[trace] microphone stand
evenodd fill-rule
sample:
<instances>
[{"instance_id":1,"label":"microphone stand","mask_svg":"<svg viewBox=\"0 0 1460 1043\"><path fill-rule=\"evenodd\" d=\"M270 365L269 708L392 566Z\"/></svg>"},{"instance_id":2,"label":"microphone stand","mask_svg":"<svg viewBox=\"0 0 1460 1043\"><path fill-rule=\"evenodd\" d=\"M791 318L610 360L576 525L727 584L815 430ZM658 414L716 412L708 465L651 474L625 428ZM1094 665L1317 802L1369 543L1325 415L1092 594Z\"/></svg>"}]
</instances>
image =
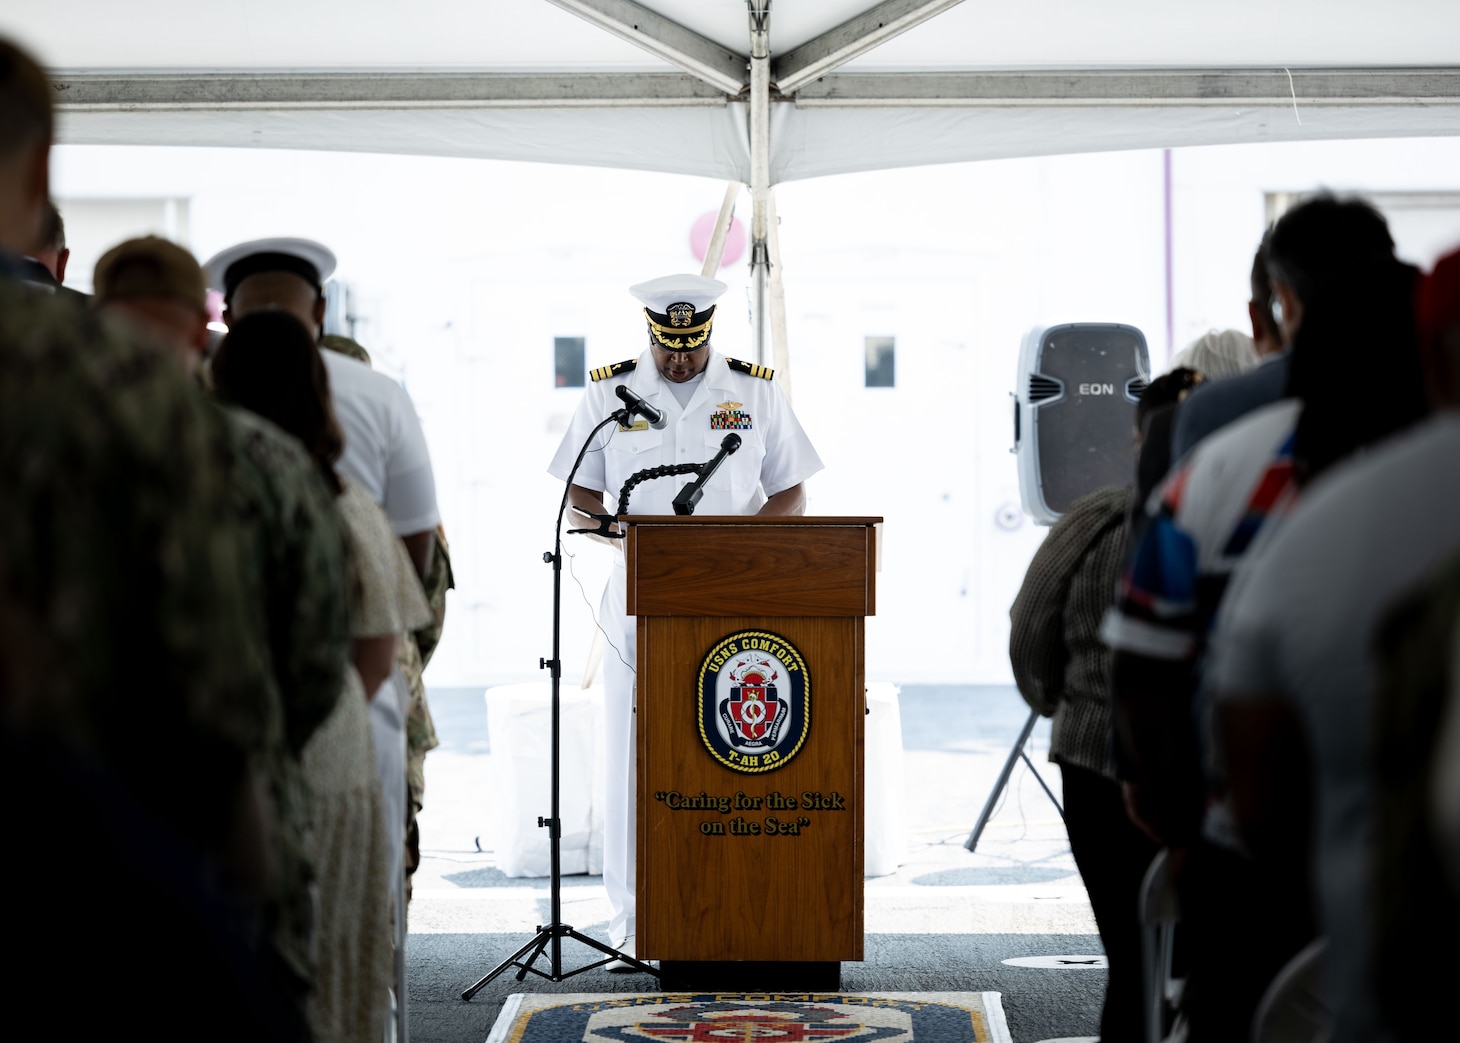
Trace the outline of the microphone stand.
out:
<instances>
[{"instance_id":1,"label":"microphone stand","mask_svg":"<svg viewBox=\"0 0 1460 1043\"><path fill-rule=\"evenodd\" d=\"M566 482L555 525L553 551L543 553L543 561L553 566L553 643L551 659L540 659L540 669L549 669L551 678L551 809L549 817L539 817L538 826L549 830L550 871L550 923L539 926L531 939L462 993L461 998L467 1002L486 984L511 967L517 967L516 979L521 982L529 972L555 983L620 959L639 971L659 977L656 969L561 922L560 710L561 575L562 571L561 528L574 477L590 445L601 430L613 421L627 427L631 419L631 409L625 408L616 411L594 428L581 448ZM574 939L606 955L595 962L564 972L562 962L562 942L564 938ZM596 530L574 529L574 533L587 532L611 538L623 538L623 534L609 531L614 516L594 514L599 526ZM545 951L550 953L548 971L540 970L535 965Z\"/></svg>"}]
</instances>

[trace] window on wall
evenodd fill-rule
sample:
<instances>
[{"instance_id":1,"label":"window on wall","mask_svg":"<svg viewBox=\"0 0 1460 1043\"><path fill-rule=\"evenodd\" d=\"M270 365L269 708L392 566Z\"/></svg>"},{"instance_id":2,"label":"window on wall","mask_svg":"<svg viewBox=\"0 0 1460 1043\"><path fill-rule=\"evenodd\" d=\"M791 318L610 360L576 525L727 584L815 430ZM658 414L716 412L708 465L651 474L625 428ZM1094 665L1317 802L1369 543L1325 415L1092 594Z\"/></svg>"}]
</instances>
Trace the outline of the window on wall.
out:
<instances>
[{"instance_id":1,"label":"window on wall","mask_svg":"<svg viewBox=\"0 0 1460 1043\"><path fill-rule=\"evenodd\" d=\"M869 388L876 387L895 387L895 338L886 336L867 336L865 340L865 386Z\"/></svg>"},{"instance_id":2,"label":"window on wall","mask_svg":"<svg viewBox=\"0 0 1460 1043\"><path fill-rule=\"evenodd\" d=\"M554 337L555 387L585 387L585 337Z\"/></svg>"}]
</instances>

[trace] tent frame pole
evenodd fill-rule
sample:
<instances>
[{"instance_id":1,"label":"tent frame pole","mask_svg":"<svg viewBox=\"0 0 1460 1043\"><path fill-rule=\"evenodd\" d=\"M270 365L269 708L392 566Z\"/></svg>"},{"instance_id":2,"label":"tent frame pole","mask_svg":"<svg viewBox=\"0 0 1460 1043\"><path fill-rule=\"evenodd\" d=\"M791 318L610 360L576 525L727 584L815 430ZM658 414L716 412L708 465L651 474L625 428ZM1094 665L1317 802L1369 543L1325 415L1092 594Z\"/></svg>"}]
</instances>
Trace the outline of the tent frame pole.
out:
<instances>
[{"instance_id":1,"label":"tent frame pole","mask_svg":"<svg viewBox=\"0 0 1460 1043\"><path fill-rule=\"evenodd\" d=\"M770 189L768 205L768 249L769 271L768 316L772 359L777 381L789 403L792 399L792 388L785 299L778 231L779 223L774 189Z\"/></svg>"},{"instance_id":2,"label":"tent frame pole","mask_svg":"<svg viewBox=\"0 0 1460 1043\"><path fill-rule=\"evenodd\" d=\"M720 268L738 197L743 185L737 181L727 182L725 193L712 235L705 254L701 275L712 278L716 276Z\"/></svg>"},{"instance_id":3,"label":"tent frame pole","mask_svg":"<svg viewBox=\"0 0 1460 1043\"><path fill-rule=\"evenodd\" d=\"M769 36L770 0L747 0L750 22L751 55L750 60L749 121L751 160L752 225L750 258L751 278L751 320L755 361L764 366L768 361L768 281L769 277L768 216L770 188L770 145L769 122L771 71Z\"/></svg>"}]
</instances>

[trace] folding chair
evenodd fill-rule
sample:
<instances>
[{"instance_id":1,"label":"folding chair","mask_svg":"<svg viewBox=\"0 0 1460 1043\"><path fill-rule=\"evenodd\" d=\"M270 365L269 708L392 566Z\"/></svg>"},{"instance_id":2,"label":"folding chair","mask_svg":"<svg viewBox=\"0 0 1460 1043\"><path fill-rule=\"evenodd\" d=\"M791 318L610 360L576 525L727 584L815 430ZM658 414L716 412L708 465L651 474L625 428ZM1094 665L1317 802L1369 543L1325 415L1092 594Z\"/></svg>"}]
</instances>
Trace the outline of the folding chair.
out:
<instances>
[{"instance_id":1,"label":"folding chair","mask_svg":"<svg viewBox=\"0 0 1460 1043\"><path fill-rule=\"evenodd\" d=\"M1138 916L1141 924L1143 977L1145 1001L1145 1043L1180 1043L1187 1038L1187 1030L1180 1008L1184 979L1173 977L1173 959L1175 930L1180 918L1179 904L1168 864L1168 850L1163 848L1155 856L1145 875L1140 892Z\"/></svg>"},{"instance_id":2,"label":"folding chair","mask_svg":"<svg viewBox=\"0 0 1460 1043\"><path fill-rule=\"evenodd\" d=\"M1252 1043L1325 1043L1331 1035L1332 1017L1323 986L1325 938L1318 938L1289 960L1274 978L1260 1001L1254 1017Z\"/></svg>"}]
</instances>

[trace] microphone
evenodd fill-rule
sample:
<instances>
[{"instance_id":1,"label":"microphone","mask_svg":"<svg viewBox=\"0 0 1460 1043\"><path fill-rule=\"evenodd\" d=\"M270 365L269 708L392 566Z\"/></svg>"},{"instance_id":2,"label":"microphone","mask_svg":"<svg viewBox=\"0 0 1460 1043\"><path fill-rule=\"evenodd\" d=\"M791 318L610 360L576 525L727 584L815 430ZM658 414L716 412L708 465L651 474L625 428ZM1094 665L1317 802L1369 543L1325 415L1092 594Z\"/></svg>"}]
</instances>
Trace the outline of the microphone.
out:
<instances>
[{"instance_id":1,"label":"microphone","mask_svg":"<svg viewBox=\"0 0 1460 1043\"><path fill-rule=\"evenodd\" d=\"M618 397L625 403L629 415L637 414L645 418L653 429L665 428L666 422L663 412L654 407L626 386L621 384L615 389Z\"/></svg>"},{"instance_id":2,"label":"microphone","mask_svg":"<svg viewBox=\"0 0 1460 1043\"><path fill-rule=\"evenodd\" d=\"M720 450L713 458L701 467L697 478L681 490L674 499L673 506L676 515L691 515L702 496L704 484L720 465L726 456L732 454L740 447L742 440L738 434L730 432L722 441Z\"/></svg>"}]
</instances>

